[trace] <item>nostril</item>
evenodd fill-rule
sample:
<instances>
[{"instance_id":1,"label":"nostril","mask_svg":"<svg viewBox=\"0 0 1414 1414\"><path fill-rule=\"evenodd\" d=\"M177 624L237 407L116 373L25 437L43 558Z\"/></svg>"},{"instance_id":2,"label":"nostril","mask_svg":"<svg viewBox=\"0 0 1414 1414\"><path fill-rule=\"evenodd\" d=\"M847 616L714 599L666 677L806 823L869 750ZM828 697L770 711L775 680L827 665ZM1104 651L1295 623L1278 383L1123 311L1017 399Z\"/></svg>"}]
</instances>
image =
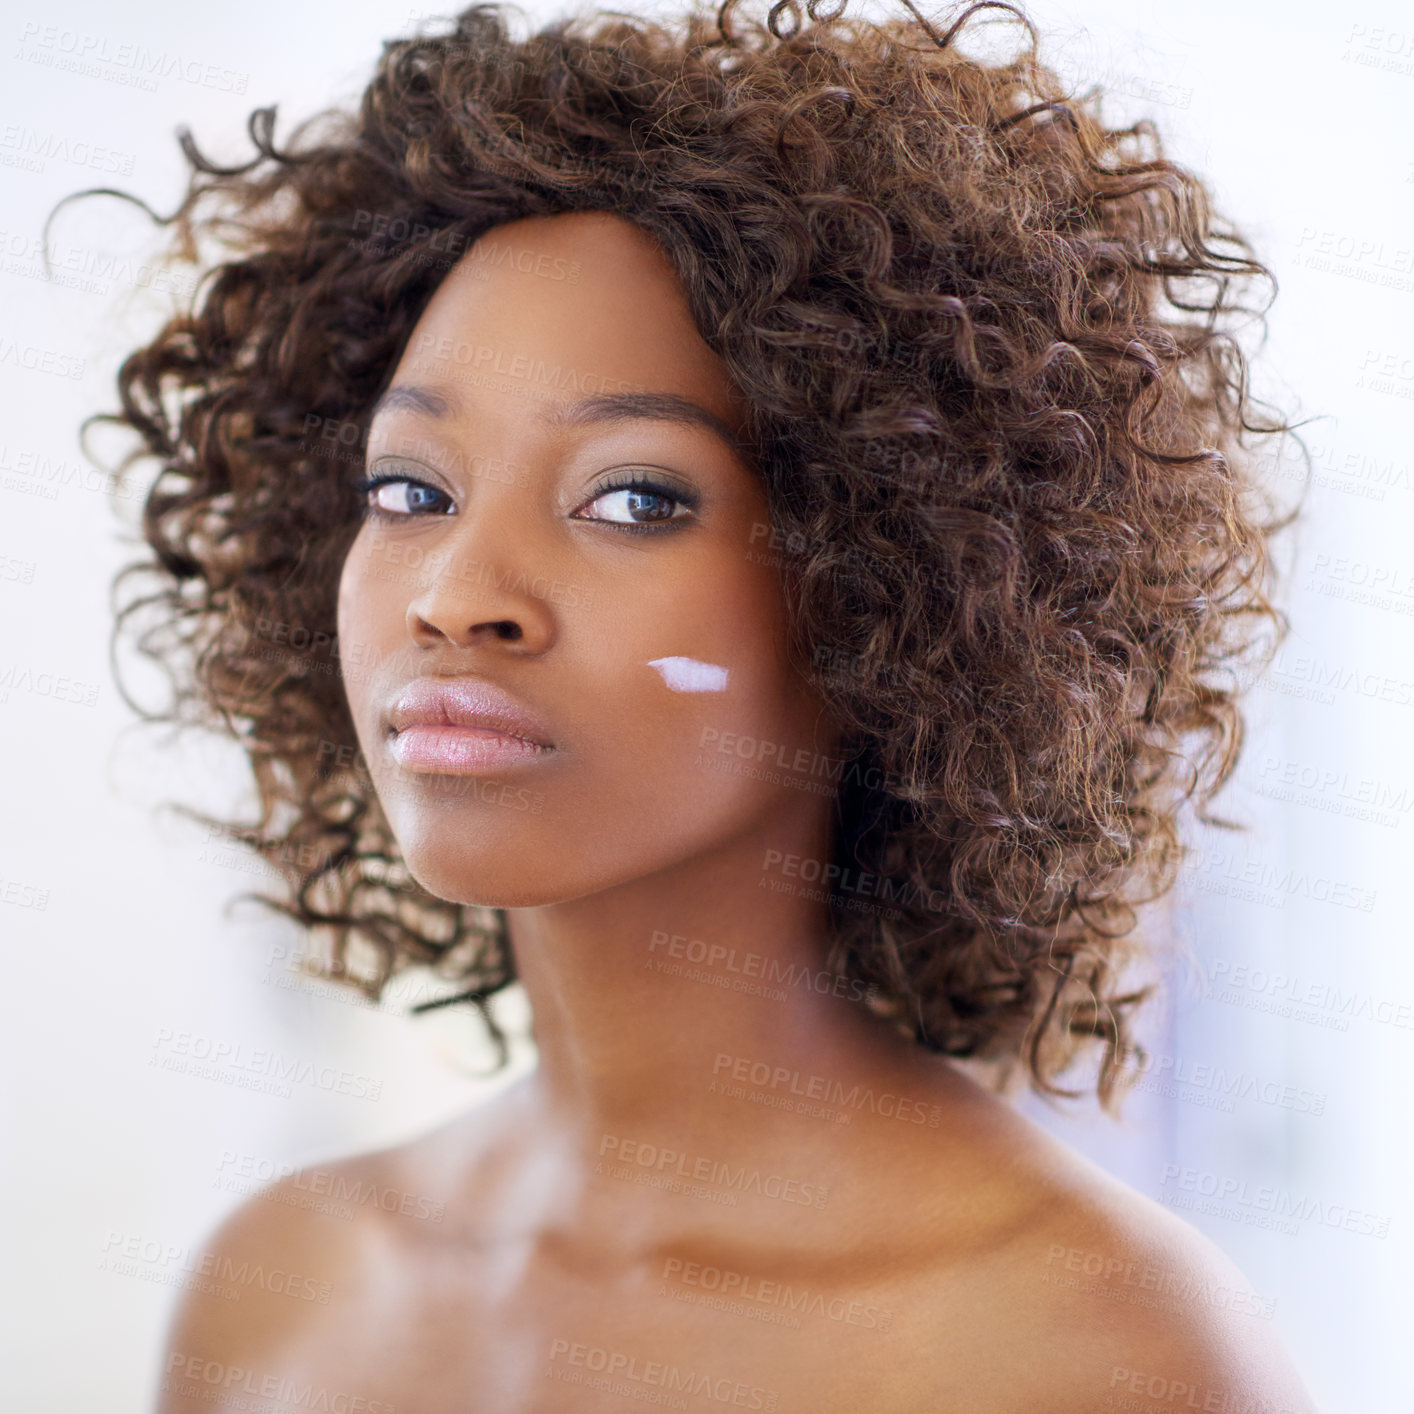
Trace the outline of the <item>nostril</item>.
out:
<instances>
[{"instance_id":1,"label":"nostril","mask_svg":"<svg viewBox=\"0 0 1414 1414\"><path fill-rule=\"evenodd\" d=\"M519 625L511 621L500 621L495 626L499 637L504 640L516 641L522 637L522 631Z\"/></svg>"}]
</instances>

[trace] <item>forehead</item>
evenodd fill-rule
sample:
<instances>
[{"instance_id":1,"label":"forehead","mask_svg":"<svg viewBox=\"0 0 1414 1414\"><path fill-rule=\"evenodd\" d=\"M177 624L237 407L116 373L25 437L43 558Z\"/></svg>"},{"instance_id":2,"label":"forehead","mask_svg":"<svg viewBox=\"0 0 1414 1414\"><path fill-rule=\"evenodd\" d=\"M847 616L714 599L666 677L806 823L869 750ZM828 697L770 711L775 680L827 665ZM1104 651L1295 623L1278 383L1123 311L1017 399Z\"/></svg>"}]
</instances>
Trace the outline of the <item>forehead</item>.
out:
<instances>
[{"instance_id":1,"label":"forehead","mask_svg":"<svg viewBox=\"0 0 1414 1414\"><path fill-rule=\"evenodd\" d=\"M630 393L674 395L701 404L735 430L742 426L745 404L721 360L701 337L692 317L687 295L671 263L651 236L620 216L602 212L577 212L523 219L487 231L452 267L419 319L400 359L394 382L453 384L468 405L494 393L531 404L529 411L542 413L547 404L570 403L588 394Z\"/></svg>"}]
</instances>

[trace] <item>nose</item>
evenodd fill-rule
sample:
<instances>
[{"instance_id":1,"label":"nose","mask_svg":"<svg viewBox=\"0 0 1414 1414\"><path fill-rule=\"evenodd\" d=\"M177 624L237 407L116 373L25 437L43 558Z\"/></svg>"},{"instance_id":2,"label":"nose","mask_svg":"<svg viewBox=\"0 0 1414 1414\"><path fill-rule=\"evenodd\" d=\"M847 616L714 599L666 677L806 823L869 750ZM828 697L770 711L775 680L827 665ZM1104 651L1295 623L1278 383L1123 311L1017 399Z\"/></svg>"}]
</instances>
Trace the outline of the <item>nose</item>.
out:
<instances>
[{"instance_id":1,"label":"nose","mask_svg":"<svg viewBox=\"0 0 1414 1414\"><path fill-rule=\"evenodd\" d=\"M548 597L555 579L536 570L537 555L508 553L510 536L486 536L468 524L469 534L451 536L435 564L429 565L420 588L408 604L406 622L410 638L417 646L503 644L526 656L543 653L555 639L556 618ZM488 543L493 538L501 553L490 553Z\"/></svg>"}]
</instances>

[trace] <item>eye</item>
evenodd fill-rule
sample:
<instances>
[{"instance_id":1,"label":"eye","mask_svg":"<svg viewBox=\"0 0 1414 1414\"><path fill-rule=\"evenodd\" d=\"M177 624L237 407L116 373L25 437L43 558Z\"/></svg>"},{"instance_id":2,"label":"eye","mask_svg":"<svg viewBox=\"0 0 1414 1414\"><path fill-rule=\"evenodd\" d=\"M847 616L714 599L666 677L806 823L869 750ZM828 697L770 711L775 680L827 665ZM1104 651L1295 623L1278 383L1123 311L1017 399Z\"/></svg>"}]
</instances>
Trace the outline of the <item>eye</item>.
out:
<instances>
[{"instance_id":1,"label":"eye","mask_svg":"<svg viewBox=\"0 0 1414 1414\"><path fill-rule=\"evenodd\" d=\"M690 519L698 499L688 491L645 477L640 473L628 473L620 480L601 487L585 506L602 508L593 515L577 514L575 518L602 521L630 531L653 531Z\"/></svg>"},{"instance_id":2,"label":"eye","mask_svg":"<svg viewBox=\"0 0 1414 1414\"><path fill-rule=\"evenodd\" d=\"M411 477L392 474L380 474L358 478L353 483L355 491L365 497L366 508L374 514L389 517L403 517L428 514L446 514L445 509L437 510L436 501L448 502L449 498L437 488Z\"/></svg>"}]
</instances>

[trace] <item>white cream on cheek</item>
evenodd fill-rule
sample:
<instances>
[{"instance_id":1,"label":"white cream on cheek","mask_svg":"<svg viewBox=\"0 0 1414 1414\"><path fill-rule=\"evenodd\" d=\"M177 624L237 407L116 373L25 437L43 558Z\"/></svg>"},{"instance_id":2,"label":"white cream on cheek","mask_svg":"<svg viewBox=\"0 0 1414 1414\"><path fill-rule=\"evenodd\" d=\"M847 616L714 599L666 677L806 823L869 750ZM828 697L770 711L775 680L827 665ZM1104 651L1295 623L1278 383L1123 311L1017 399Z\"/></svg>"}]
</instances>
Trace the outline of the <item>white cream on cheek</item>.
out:
<instances>
[{"instance_id":1,"label":"white cream on cheek","mask_svg":"<svg viewBox=\"0 0 1414 1414\"><path fill-rule=\"evenodd\" d=\"M648 665L656 669L670 689L679 692L706 692L721 691L726 688L729 674L727 668L699 661L689 657L675 656L650 661Z\"/></svg>"}]
</instances>

